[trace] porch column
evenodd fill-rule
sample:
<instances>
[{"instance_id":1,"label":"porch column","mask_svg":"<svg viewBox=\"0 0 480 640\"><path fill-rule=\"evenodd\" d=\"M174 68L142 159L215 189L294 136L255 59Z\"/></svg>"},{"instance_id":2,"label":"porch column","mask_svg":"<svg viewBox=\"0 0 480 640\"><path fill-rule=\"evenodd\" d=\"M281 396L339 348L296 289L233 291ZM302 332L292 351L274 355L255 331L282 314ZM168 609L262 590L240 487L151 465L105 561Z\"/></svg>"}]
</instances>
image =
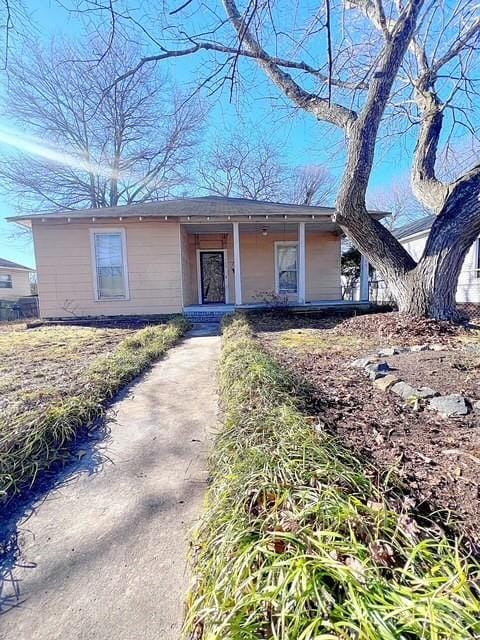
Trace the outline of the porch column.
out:
<instances>
[{"instance_id":1,"label":"porch column","mask_svg":"<svg viewBox=\"0 0 480 640\"><path fill-rule=\"evenodd\" d=\"M298 257L299 262L298 269L298 301L301 305L305 303L306 293L306 265L305 267L306 259L306 245L305 222L298 222L298 248L299 246Z\"/></svg>"},{"instance_id":2,"label":"porch column","mask_svg":"<svg viewBox=\"0 0 480 640\"><path fill-rule=\"evenodd\" d=\"M360 301L369 302L369 264L367 259L362 253L361 257L360 268Z\"/></svg>"},{"instance_id":3,"label":"porch column","mask_svg":"<svg viewBox=\"0 0 480 640\"><path fill-rule=\"evenodd\" d=\"M235 295L235 305L242 305L242 296L241 273L240 245L239 230L239 222L233 222L233 237L234 271Z\"/></svg>"}]
</instances>

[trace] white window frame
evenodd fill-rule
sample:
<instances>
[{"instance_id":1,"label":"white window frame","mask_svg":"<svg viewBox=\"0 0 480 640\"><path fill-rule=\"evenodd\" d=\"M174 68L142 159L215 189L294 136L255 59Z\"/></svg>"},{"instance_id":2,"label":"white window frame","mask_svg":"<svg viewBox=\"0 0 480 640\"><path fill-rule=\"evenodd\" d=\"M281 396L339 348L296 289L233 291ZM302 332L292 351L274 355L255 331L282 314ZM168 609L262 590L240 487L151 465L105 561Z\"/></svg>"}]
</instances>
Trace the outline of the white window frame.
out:
<instances>
[{"instance_id":1,"label":"white window frame","mask_svg":"<svg viewBox=\"0 0 480 640\"><path fill-rule=\"evenodd\" d=\"M124 227L100 227L98 228L90 228L91 261L92 267L93 284L94 292L94 298L96 302L126 301L130 300L130 296L128 274L127 251L126 242L126 232ZM97 263L96 258L95 235L111 234L113 233L120 234L121 238L123 268L123 272L125 287L125 295L121 297L100 297L98 289Z\"/></svg>"},{"instance_id":2,"label":"white window frame","mask_svg":"<svg viewBox=\"0 0 480 640\"><path fill-rule=\"evenodd\" d=\"M298 296L299 288L299 241L275 241L274 245L275 245L274 267L275 271L275 291L276 295L285 295ZM280 292L279 287L279 275L278 252L278 248L284 246L295 246L297 250L297 261L296 259L297 267L296 272L297 276L296 281L296 292Z\"/></svg>"},{"instance_id":3,"label":"white window frame","mask_svg":"<svg viewBox=\"0 0 480 640\"><path fill-rule=\"evenodd\" d=\"M0 289L13 289L13 278L12 274L8 273L1 273L0 271L0 277L5 277L10 279L6 281L9 282L9 286L4 286L0 287Z\"/></svg>"},{"instance_id":4,"label":"white window frame","mask_svg":"<svg viewBox=\"0 0 480 640\"><path fill-rule=\"evenodd\" d=\"M202 298L201 265L200 254L203 252L215 252L222 252L224 256L224 276L225 298L225 303L213 303L216 304L229 304L229 285L228 274L227 249L217 249L214 248L210 249L196 249L197 267L197 280L198 300L198 304L200 305L204 304L208 305L208 303L202 303Z\"/></svg>"}]
</instances>

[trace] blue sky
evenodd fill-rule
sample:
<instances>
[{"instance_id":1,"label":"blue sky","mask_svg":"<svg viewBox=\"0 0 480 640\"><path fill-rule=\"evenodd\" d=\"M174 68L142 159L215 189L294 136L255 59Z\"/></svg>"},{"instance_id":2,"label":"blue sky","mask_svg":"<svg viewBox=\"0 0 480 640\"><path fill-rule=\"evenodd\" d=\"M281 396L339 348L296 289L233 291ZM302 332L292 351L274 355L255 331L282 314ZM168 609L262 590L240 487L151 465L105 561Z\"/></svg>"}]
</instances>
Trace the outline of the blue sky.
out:
<instances>
[{"instance_id":1,"label":"blue sky","mask_svg":"<svg viewBox=\"0 0 480 640\"><path fill-rule=\"evenodd\" d=\"M206 139L222 130L249 130L254 135L262 134L281 147L288 162L294 166L310 164L326 164L335 175L340 175L343 166L342 141L340 134L327 125L318 123L309 115L275 107L271 98L274 93L270 84L260 71L253 70L251 78L254 87L249 96L240 98L240 103L230 103L227 91L214 97L206 134ZM54 0L24 0L30 18L25 21L25 27L37 40L48 42L52 36L66 35L74 39L80 37L85 29L79 17L71 14ZM7 198L0 200L0 256L30 266L34 266L33 246L24 235L16 233L16 226L6 222L4 218L15 213L14 208ZM408 170L408 157L407 150L411 149L411 141L406 137L404 145L396 145L394 154L387 145L379 149L371 182L371 189L386 188L394 178L404 176ZM185 58L170 64L170 74L180 84L187 83L205 61L199 56L194 58ZM0 119L0 126L9 127L8 114ZM3 86L8 78L3 74Z\"/></svg>"}]
</instances>

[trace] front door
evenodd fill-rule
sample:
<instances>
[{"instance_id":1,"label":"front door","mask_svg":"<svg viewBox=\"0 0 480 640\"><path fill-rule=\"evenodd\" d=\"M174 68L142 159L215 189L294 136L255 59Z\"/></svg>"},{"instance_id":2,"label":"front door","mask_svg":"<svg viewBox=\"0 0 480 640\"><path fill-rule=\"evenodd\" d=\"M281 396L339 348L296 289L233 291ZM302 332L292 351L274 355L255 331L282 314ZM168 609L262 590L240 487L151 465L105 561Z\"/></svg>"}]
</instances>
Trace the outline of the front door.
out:
<instances>
[{"instance_id":1,"label":"front door","mask_svg":"<svg viewBox=\"0 0 480 640\"><path fill-rule=\"evenodd\" d=\"M225 303L225 276L224 251L200 251L200 268L201 290L201 296L202 304Z\"/></svg>"}]
</instances>

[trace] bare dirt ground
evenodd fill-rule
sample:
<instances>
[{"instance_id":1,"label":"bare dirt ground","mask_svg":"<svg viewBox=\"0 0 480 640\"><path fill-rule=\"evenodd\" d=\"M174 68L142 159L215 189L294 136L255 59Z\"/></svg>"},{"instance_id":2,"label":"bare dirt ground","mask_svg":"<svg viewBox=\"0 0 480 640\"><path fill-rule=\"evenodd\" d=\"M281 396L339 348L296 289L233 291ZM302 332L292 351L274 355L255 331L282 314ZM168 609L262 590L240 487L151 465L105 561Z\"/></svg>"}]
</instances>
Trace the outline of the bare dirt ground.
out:
<instances>
[{"instance_id":1,"label":"bare dirt ground","mask_svg":"<svg viewBox=\"0 0 480 640\"><path fill-rule=\"evenodd\" d=\"M431 386L444 393L459 392L473 398L480 398L479 388L480 332L429 321L411 322L395 312L346 318L335 317L312 319L286 316L279 319L266 315L252 318L255 329L266 347L285 365L309 385L314 408L325 424L345 445L376 466L382 477L390 473L412 498L420 510L433 515L436 521L448 525L465 534L477 548L480 544L480 427L479 414L471 413L463 418L447 419L421 406L416 409L396 396L376 389L364 374L350 365L352 359L382 347L422 344L444 344L448 350L441 352L424 352L386 358L408 382Z\"/></svg>"}]
</instances>

